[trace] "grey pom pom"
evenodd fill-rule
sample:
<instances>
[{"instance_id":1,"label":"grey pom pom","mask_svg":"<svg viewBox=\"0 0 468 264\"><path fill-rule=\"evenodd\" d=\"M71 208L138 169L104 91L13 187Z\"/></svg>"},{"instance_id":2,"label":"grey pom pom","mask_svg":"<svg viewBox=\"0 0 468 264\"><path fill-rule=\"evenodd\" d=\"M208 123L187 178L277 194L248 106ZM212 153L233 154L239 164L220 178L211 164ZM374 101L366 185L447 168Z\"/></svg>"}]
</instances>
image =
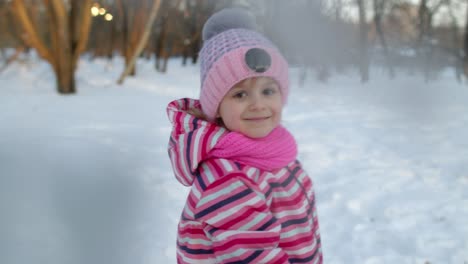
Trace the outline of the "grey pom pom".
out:
<instances>
[{"instance_id":1,"label":"grey pom pom","mask_svg":"<svg viewBox=\"0 0 468 264\"><path fill-rule=\"evenodd\" d=\"M239 8L228 8L220 11L212 15L206 22L203 28L202 35L204 41L205 41L218 34L224 31L231 29L242 28L247 29L256 30L256 22L254 17L250 13L243 9Z\"/></svg>"}]
</instances>

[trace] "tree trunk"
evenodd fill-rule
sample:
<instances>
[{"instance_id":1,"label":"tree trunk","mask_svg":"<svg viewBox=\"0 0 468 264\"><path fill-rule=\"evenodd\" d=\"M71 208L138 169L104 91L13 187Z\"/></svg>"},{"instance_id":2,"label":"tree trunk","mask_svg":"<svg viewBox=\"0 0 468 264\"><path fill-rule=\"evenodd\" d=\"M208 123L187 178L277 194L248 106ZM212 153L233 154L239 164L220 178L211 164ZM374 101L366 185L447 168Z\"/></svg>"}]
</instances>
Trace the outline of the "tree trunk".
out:
<instances>
[{"instance_id":1,"label":"tree trunk","mask_svg":"<svg viewBox=\"0 0 468 264\"><path fill-rule=\"evenodd\" d=\"M165 56L165 52L167 40L168 22L168 17L166 14L162 19L161 31L157 40L156 41L156 62L155 66L156 70L162 72L163 70L162 66L161 65L161 60L164 60Z\"/></svg>"},{"instance_id":2,"label":"tree trunk","mask_svg":"<svg viewBox=\"0 0 468 264\"><path fill-rule=\"evenodd\" d=\"M360 59L359 66L361 77L361 82L367 82L369 79L369 72L368 37L368 32L366 20L366 13L364 4L364 0L357 0L358 7L359 13L360 35L360 44L359 48L360 52Z\"/></svg>"},{"instance_id":3,"label":"tree trunk","mask_svg":"<svg viewBox=\"0 0 468 264\"><path fill-rule=\"evenodd\" d=\"M75 80L74 73L74 69L72 68L71 61L62 61L60 67L62 67L55 70L56 75L56 79L57 89L60 94L72 94L76 92Z\"/></svg>"},{"instance_id":4,"label":"tree trunk","mask_svg":"<svg viewBox=\"0 0 468 264\"><path fill-rule=\"evenodd\" d=\"M25 40L31 47L35 48L40 56L51 64L56 76L56 83L57 91L62 94L70 94L76 92L74 75L78 59L81 52L86 48L91 20L89 12L91 5L91 0L71 0L70 4L71 6L69 13L63 0L52 0L44 1L49 21L50 46L46 46L40 38L34 21L26 10L25 5L23 0L13 0L13 5L17 17L27 36Z\"/></svg>"},{"instance_id":5,"label":"tree trunk","mask_svg":"<svg viewBox=\"0 0 468 264\"><path fill-rule=\"evenodd\" d=\"M381 43L389 72L390 78L394 78L395 74L394 69L389 52L382 26L382 17L384 12L385 4L384 0L373 0L374 12L374 22L379 39Z\"/></svg>"},{"instance_id":6,"label":"tree trunk","mask_svg":"<svg viewBox=\"0 0 468 264\"><path fill-rule=\"evenodd\" d=\"M421 0L418 12L418 24L419 32L418 36L417 49L419 49L422 43L426 33L427 21L428 10L427 5L427 0Z\"/></svg>"},{"instance_id":7,"label":"tree trunk","mask_svg":"<svg viewBox=\"0 0 468 264\"><path fill-rule=\"evenodd\" d=\"M453 8L449 6L449 15L451 18L451 31L452 35L453 47L452 53L454 57L454 65L455 75L458 82L461 82L462 74L462 66L461 68L462 63L462 59L460 56L460 48L459 44L460 42L458 26L458 21L455 15L454 16Z\"/></svg>"},{"instance_id":8,"label":"tree trunk","mask_svg":"<svg viewBox=\"0 0 468 264\"><path fill-rule=\"evenodd\" d=\"M466 17L466 22L464 36L464 44L463 51L464 49L463 62L463 66L464 74L468 79L468 6L467 4Z\"/></svg>"},{"instance_id":9,"label":"tree trunk","mask_svg":"<svg viewBox=\"0 0 468 264\"><path fill-rule=\"evenodd\" d=\"M132 68L134 68L135 63L141 52L144 48L147 43L151 30L151 28L157 15L160 6L161 0L154 0L150 15L144 29L144 31L133 54L129 63L126 67L124 71L121 75L118 81L118 84L122 84L125 78L130 72Z\"/></svg>"},{"instance_id":10,"label":"tree trunk","mask_svg":"<svg viewBox=\"0 0 468 264\"><path fill-rule=\"evenodd\" d=\"M32 20L31 20L25 7L25 4L23 0L13 0L12 5L15 12L15 16L25 32L26 37L22 39L30 46L35 48L39 56L47 61L52 64L52 56L44 43L40 38L37 32L38 32L35 25Z\"/></svg>"},{"instance_id":11,"label":"tree trunk","mask_svg":"<svg viewBox=\"0 0 468 264\"><path fill-rule=\"evenodd\" d=\"M50 24L50 31L52 35L51 48L55 51L53 57L53 61L57 82L57 89L59 93L65 94L76 93L74 79L70 77L73 75L74 70L71 63L72 59L71 34L69 21L67 20L65 7L61 1L57 0L50 0L47 5Z\"/></svg>"}]
</instances>

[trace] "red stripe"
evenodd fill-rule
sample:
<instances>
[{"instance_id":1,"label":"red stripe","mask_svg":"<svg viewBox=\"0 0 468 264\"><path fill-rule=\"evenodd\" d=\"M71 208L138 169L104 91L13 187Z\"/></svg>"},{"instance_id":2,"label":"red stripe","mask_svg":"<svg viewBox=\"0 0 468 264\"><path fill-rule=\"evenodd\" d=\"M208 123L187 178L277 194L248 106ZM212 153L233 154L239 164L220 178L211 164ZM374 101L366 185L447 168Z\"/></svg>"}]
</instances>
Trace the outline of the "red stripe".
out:
<instances>
[{"instance_id":1,"label":"red stripe","mask_svg":"<svg viewBox=\"0 0 468 264\"><path fill-rule=\"evenodd\" d=\"M223 171L216 161L217 160L212 160L212 162L210 162L210 163L215 171L216 172L212 174L220 175L224 175Z\"/></svg>"},{"instance_id":2,"label":"red stripe","mask_svg":"<svg viewBox=\"0 0 468 264\"><path fill-rule=\"evenodd\" d=\"M312 241L314 239L313 235L309 233L305 236L300 238L293 241L285 242L280 242L279 247L284 248L288 248L295 247L301 244Z\"/></svg>"},{"instance_id":3,"label":"red stripe","mask_svg":"<svg viewBox=\"0 0 468 264\"><path fill-rule=\"evenodd\" d=\"M255 215L259 213L259 211L257 208L253 208L249 207L245 212L240 215L239 215L228 222L225 223L219 228L227 230L228 229L232 229L233 226L238 226L243 225L251 221L249 220L255 216ZM258 223L249 230L254 230L255 226L261 226L267 222L272 218L272 216L270 217L265 217L262 221ZM262 203L262 207L266 209L264 205L264 203Z\"/></svg>"},{"instance_id":4,"label":"red stripe","mask_svg":"<svg viewBox=\"0 0 468 264\"><path fill-rule=\"evenodd\" d=\"M201 235L205 237L206 237L206 235L203 229L201 229L195 228L195 229L191 227L186 227L188 228L179 228L179 232L178 232L180 237L183 237L188 236L192 237L195 235Z\"/></svg>"},{"instance_id":5,"label":"red stripe","mask_svg":"<svg viewBox=\"0 0 468 264\"><path fill-rule=\"evenodd\" d=\"M202 139L200 149L201 147L201 153L202 157L205 157L207 154L210 146L208 139L214 134L216 133L212 132L215 130L216 126L212 125L213 126L209 126L208 130L205 135Z\"/></svg>"},{"instance_id":6,"label":"red stripe","mask_svg":"<svg viewBox=\"0 0 468 264\"><path fill-rule=\"evenodd\" d=\"M187 202L190 206L190 208L196 208L196 203L194 199L195 198L196 198L192 191L189 196L187 198Z\"/></svg>"},{"instance_id":7,"label":"red stripe","mask_svg":"<svg viewBox=\"0 0 468 264\"><path fill-rule=\"evenodd\" d=\"M299 208L301 204L302 200L303 202L305 198L300 191L301 190L299 190L289 197L282 197L282 200L275 200L273 203L275 207L290 207ZM282 210L287 209L285 208L281 208ZM293 195L297 196L293 198Z\"/></svg>"},{"instance_id":8,"label":"red stripe","mask_svg":"<svg viewBox=\"0 0 468 264\"><path fill-rule=\"evenodd\" d=\"M284 255L279 259L274 262L271 262L271 264L281 264L288 263L288 256L286 254L282 254Z\"/></svg>"},{"instance_id":9,"label":"red stripe","mask_svg":"<svg viewBox=\"0 0 468 264\"><path fill-rule=\"evenodd\" d=\"M246 178L244 174L240 172L234 172L229 174L229 177L225 177L228 175L226 175L223 177L221 177L216 181L209 186L206 191L210 190L211 192L218 187L223 185L228 182L233 180L234 177L237 177ZM209 162L212 164L215 162Z\"/></svg>"},{"instance_id":10,"label":"red stripe","mask_svg":"<svg viewBox=\"0 0 468 264\"><path fill-rule=\"evenodd\" d=\"M213 247L214 251L226 251L230 248L237 245L238 246L249 246L247 247L248 249L250 245L252 245L256 246L253 248L259 249L263 246L264 247L271 247L276 244L279 240L279 235L275 235L274 237L258 237L242 238L230 240L228 242L218 246Z\"/></svg>"}]
</instances>

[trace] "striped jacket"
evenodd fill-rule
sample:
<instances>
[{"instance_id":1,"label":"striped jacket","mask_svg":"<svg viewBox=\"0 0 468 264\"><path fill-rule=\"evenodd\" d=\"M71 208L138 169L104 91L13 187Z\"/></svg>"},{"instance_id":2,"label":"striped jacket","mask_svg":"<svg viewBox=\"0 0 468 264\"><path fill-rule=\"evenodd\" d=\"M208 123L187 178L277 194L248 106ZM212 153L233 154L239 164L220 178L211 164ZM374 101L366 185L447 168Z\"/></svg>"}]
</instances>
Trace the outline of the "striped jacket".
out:
<instances>
[{"instance_id":1,"label":"striped jacket","mask_svg":"<svg viewBox=\"0 0 468 264\"><path fill-rule=\"evenodd\" d=\"M220 138L228 132L224 128L198 118L185 112L191 108L200 106L198 101L186 98L171 102L166 110L173 127L169 143L169 154L177 181L191 188L178 226L177 249L177 263L322 263L321 243L313 189L313 183L298 161L292 162L284 168L272 171L263 171L254 167L237 163L227 159L207 158L209 152Z\"/></svg>"}]
</instances>

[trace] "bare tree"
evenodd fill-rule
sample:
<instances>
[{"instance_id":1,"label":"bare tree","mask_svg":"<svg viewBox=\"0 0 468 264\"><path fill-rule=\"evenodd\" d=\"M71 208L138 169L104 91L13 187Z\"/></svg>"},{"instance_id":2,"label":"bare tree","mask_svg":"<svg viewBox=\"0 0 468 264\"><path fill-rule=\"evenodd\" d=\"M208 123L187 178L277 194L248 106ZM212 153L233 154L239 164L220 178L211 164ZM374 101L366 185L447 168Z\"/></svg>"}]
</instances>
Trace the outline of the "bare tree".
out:
<instances>
[{"instance_id":1,"label":"bare tree","mask_svg":"<svg viewBox=\"0 0 468 264\"><path fill-rule=\"evenodd\" d=\"M91 16L89 11L91 6L91 0L70 0L69 8L63 0L45 0L43 1L48 19L50 45L46 45L45 41L41 39L36 22L32 15L38 13L28 13L24 0L13 0L12 4L15 10L15 14L25 33L24 40L30 46L36 50L41 57L50 63L55 73L57 90L59 93L66 94L75 93L76 91L74 75L80 54L85 50L88 39L88 35L91 22Z\"/></svg>"},{"instance_id":2,"label":"bare tree","mask_svg":"<svg viewBox=\"0 0 468 264\"><path fill-rule=\"evenodd\" d=\"M439 11L442 6L448 3L448 0L443 0L433 1L434 5L429 6L428 0L421 0L419 8L419 24L418 22L419 30L419 35L416 48L419 54L423 61L423 67L425 80L428 81L431 75L431 63L434 51L433 34L433 18L435 14Z\"/></svg>"},{"instance_id":3,"label":"bare tree","mask_svg":"<svg viewBox=\"0 0 468 264\"><path fill-rule=\"evenodd\" d=\"M466 22L464 36L463 56L463 68L465 76L468 77L468 6L467 4L466 15L465 13L466 18Z\"/></svg>"},{"instance_id":4,"label":"bare tree","mask_svg":"<svg viewBox=\"0 0 468 264\"><path fill-rule=\"evenodd\" d=\"M148 20L145 25L143 34L142 34L141 38L138 42L135 50L134 50L129 62L126 66L125 70L124 71L121 75L118 81L118 84L122 84L125 78L131 71L134 67L137 58L141 53L145 46L148 40L150 33L151 28L153 24L157 14L160 6L161 0L154 0L152 8Z\"/></svg>"},{"instance_id":5,"label":"bare tree","mask_svg":"<svg viewBox=\"0 0 468 264\"><path fill-rule=\"evenodd\" d=\"M460 46L461 41L459 32L459 28L458 24L459 24L457 17L454 13L455 3L452 3L455 1L450 1L449 5L447 6L449 7L450 25L453 46L451 50L449 50L449 54L453 54L454 67L457 80L460 82L461 80L463 70L463 59L461 55L462 54Z\"/></svg>"},{"instance_id":6,"label":"bare tree","mask_svg":"<svg viewBox=\"0 0 468 264\"><path fill-rule=\"evenodd\" d=\"M368 29L366 19L366 13L365 0L356 0L357 2L359 14L359 37L360 43L359 47L360 59L359 66L361 77L361 82L367 82L369 79L369 65L368 42Z\"/></svg>"},{"instance_id":7,"label":"bare tree","mask_svg":"<svg viewBox=\"0 0 468 264\"><path fill-rule=\"evenodd\" d=\"M386 60L389 71L390 77L393 78L395 74L393 64L391 60L391 58L389 54L389 50L383 29L382 24L382 20L386 6L386 5L390 1L386 0L373 0L374 18L374 22L375 26Z\"/></svg>"},{"instance_id":8,"label":"bare tree","mask_svg":"<svg viewBox=\"0 0 468 264\"><path fill-rule=\"evenodd\" d=\"M125 59L125 67L127 68L131 62L134 52L144 33L145 28L145 24L148 20L150 15L148 11L150 7L150 5L155 1L151 0L116 0L118 14L120 18L121 38L122 42L121 47L121 52ZM135 65L134 63L130 69L129 75L135 75Z\"/></svg>"}]
</instances>

